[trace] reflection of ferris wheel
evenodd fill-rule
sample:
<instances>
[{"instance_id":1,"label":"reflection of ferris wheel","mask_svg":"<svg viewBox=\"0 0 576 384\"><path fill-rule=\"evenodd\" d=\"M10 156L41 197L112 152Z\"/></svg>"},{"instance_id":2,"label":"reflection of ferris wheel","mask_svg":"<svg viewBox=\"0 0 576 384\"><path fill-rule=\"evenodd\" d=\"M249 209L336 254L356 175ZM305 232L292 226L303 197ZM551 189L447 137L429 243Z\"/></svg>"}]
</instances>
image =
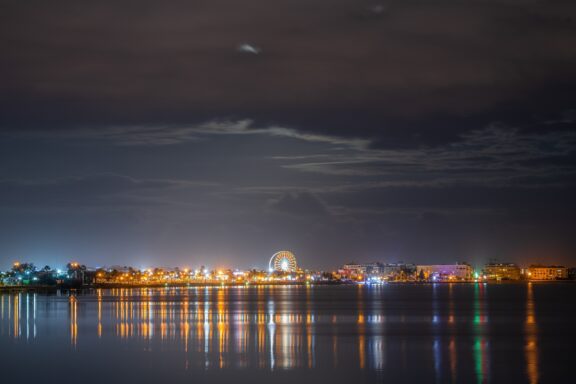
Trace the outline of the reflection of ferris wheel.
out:
<instances>
[{"instance_id":1,"label":"reflection of ferris wheel","mask_svg":"<svg viewBox=\"0 0 576 384\"><path fill-rule=\"evenodd\" d=\"M297 266L296 259L293 253L286 251L279 251L272 256L269 263L269 271L290 272L297 272Z\"/></svg>"}]
</instances>

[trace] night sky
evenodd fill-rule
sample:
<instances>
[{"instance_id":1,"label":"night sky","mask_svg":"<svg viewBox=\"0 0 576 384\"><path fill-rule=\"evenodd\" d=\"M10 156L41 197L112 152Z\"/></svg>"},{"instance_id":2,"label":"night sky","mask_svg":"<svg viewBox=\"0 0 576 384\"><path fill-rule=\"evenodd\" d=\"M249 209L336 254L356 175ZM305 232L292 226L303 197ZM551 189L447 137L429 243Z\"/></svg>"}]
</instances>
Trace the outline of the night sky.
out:
<instances>
[{"instance_id":1,"label":"night sky","mask_svg":"<svg viewBox=\"0 0 576 384\"><path fill-rule=\"evenodd\" d=\"M74 259L90 266L112 265L265 268L270 255L280 249L293 250L303 268L333 268L347 261L442 263L468 261L478 266L489 260L576 265L576 4L572 1L496 0L410 0L383 2L352 0L104 0L89 2L66 0L0 0L0 269L18 260L56 267Z\"/></svg>"}]
</instances>

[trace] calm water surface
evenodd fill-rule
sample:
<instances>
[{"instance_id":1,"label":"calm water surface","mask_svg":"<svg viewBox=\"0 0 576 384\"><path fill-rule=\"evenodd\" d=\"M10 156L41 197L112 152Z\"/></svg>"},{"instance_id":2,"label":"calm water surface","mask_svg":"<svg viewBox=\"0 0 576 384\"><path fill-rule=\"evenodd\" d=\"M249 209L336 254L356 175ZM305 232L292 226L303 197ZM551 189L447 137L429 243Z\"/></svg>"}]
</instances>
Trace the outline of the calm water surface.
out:
<instances>
[{"instance_id":1,"label":"calm water surface","mask_svg":"<svg viewBox=\"0 0 576 384\"><path fill-rule=\"evenodd\" d=\"M30 293L0 294L0 367L3 377L15 379L20 383L74 381L82 383L116 383L281 382L356 383L360 382L407 383L576 383L576 284L565 283L533 284L439 284L431 285L242 287L118 289L48 295Z\"/></svg>"}]
</instances>

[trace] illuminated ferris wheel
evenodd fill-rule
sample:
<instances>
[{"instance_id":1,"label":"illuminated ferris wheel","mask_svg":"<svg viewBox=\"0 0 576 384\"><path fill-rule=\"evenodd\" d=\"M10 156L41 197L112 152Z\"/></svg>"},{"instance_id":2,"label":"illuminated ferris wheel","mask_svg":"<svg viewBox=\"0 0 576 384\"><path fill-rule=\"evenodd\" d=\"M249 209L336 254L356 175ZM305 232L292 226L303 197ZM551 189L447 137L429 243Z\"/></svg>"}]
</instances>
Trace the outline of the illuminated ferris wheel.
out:
<instances>
[{"instance_id":1,"label":"illuminated ferris wheel","mask_svg":"<svg viewBox=\"0 0 576 384\"><path fill-rule=\"evenodd\" d=\"M294 254L288 251L279 251L272 256L269 262L269 271L288 272L297 272L297 263Z\"/></svg>"}]
</instances>

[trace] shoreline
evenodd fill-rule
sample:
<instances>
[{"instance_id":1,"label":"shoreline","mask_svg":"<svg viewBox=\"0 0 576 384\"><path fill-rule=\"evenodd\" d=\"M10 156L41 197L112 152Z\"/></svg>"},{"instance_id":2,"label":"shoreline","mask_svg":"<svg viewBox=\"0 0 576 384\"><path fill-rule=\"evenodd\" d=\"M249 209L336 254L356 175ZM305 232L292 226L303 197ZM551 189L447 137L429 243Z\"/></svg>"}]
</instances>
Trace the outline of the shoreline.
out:
<instances>
[{"instance_id":1,"label":"shoreline","mask_svg":"<svg viewBox=\"0 0 576 384\"><path fill-rule=\"evenodd\" d=\"M34 292L38 293L62 291L80 291L100 289L138 289L145 288L149 289L166 288L203 288L226 287L255 287L278 286L349 286L353 285L364 286L402 285L424 285L437 284L441 285L456 284L473 284L506 285L536 283L538 284L547 283L575 283L575 280L520 280L518 281L461 281L441 282L397 281L387 282L380 284L361 284L349 282L319 282L308 284L305 282L280 282L276 283L272 282L247 284L243 283L230 283L226 284L218 283L175 283L169 284L165 283L151 284L132 284L110 283L100 283L82 286L66 285L56 285L44 286L40 285L30 286L0 286L0 293L23 292Z\"/></svg>"}]
</instances>

